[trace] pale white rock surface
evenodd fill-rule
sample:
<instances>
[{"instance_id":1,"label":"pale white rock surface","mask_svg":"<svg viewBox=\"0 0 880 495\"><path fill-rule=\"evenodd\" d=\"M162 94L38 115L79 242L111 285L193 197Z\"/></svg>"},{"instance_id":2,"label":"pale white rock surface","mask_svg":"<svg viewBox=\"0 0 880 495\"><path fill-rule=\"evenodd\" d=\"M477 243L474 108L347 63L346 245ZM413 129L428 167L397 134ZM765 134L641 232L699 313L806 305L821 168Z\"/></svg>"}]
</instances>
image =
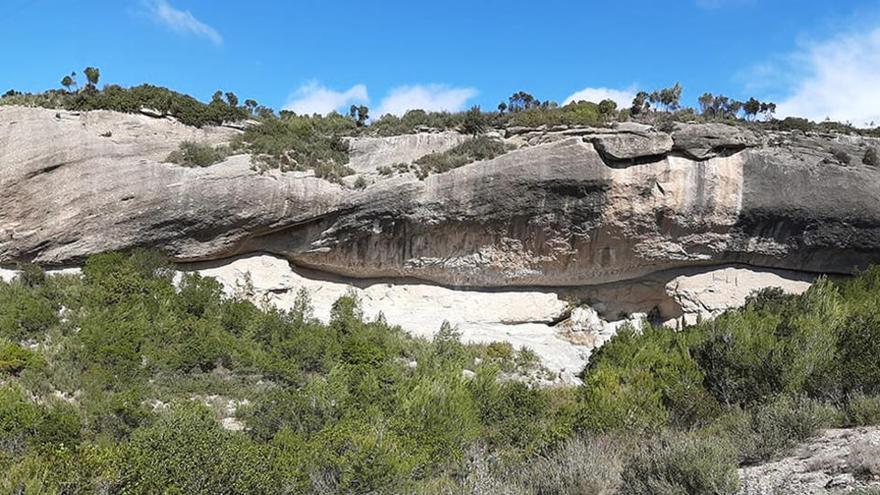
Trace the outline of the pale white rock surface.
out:
<instances>
[{"instance_id":1,"label":"pale white rock surface","mask_svg":"<svg viewBox=\"0 0 880 495\"><path fill-rule=\"evenodd\" d=\"M350 156L349 166L359 173L374 173L378 167L389 166L399 163L408 164L428 154L446 151L467 140L470 137L456 132L439 132L437 133L420 133L386 137L357 137L349 140Z\"/></svg>"},{"instance_id":2,"label":"pale white rock surface","mask_svg":"<svg viewBox=\"0 0 880 495\"><path fill-rule=\"evenodd\" d=\"M340 297L352 291L358 297L365 317L372 320L382 314L389 323L398 325L416 336L431 338L445 321L457 327L465 342L486 343L501 341L511 343L515 348L526 347L537 353L545 367L558 374L558 380L565 382L577 382L576 376L582 369L593 346L577 345L565 339L553 325L567 313L568 304L552 291L518 290L484 290L454 289L417 282L396 281L392 283L359 281L336 278L310 278L294 270L286 260L268 255L257 255L238 258L222 264L190 264L183 269L216 278L228 293L234 293L249 284L253 287L252 299L258 302L265 301L282 309L291 309L300 289L305 288L310 295L315 317L326 322L330 317L332 304Z\"/></svg>"},{"instance_id":3,"label":"pale white rock surface","mask_svg":"<svg viewBox=\"0 0 880 495\"><path fill-rule=\"evenodd\" d=\"M738 267L726 267L693 275L683 275L675 278L666 285L666 291L681 308L683 321L686 325L696 323L698 319L707 319L715 317L727 310L739 307L745 303L747 297L757 290L772 287L781 288L786 294L800 294L809 288L815 276L796 272Z\"/></svg>"},{"instance_id":4,"label":"pale white rock surface","mask_svg":"<svg viewBox=\"0 0 880 495\"><path fill-rule=\"evenodd\" d=\"M587 346L593 348L602 346L615 335L621 327L627 324L631 325L636 329L640 328L647 315L643 313L634 313L623 319L615 321L608 321L600 317L596 309L588 306L580 306L572 310L569 317L558 324L556 328L564 338L574 344Z\"/></svg>"},{"instance_id":5,"label":"pale white rock surface","mask_svg":"<svg viewBox=\"0 0 880 495\"><path fill-rule=\"evenodd\" d=\"M741 483L740 495L832 495L848 493L857 488L871 488L880 490L880 427L863 427L850 429L832 429L824 431L821 435L800 445L795 451L780 459L758 465L741 468L739 472Z\"/></svg>"}]
</instances>

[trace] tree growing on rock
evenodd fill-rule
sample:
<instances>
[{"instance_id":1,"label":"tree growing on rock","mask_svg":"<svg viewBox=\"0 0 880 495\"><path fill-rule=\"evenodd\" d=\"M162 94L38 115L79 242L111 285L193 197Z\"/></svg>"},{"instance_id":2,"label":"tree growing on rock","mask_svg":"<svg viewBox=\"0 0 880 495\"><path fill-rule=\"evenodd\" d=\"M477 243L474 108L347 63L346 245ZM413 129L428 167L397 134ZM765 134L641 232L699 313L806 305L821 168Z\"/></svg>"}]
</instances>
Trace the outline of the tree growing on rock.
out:
<instances>
[{"instance_id":1,"label":"tree growing on rock","mask_svg":"<svg viewBox=\"0 0 880 495\"><path fill-rule=\"evenodd\" d=\"M94 88L96 87L99 81L100 77L100 69L95 67L86 67L83 71L87 79L88 85L89 87Z\"/></svg>"},{"instance_id":2,"label":"tree growing on rock","mask_svg":"<svg viewBox=\"0 0 880 495\"><path fill-rule=\"evenodd\" d=\"M541 102L530 94L524 91L520 91L515 93L509 97L509 105L506 107L513 113L534 108L538 108L541 106Z\"/></svg>"},{"instance_id":3,"label":"tree growing on rock","mask_svg":"<svg viewBox=\"0 0 880 495\"><path fill-rule=\"evenodd\" d=\"M76 77L76 72L71 72L70 74L63 77L61 81L61 85L65 87L68 92L72 90L70 89L77 86Z\"/></svg>"},{"instance_id":4,"label":"tree growing on rock","mask_svg":"<svg viewBox=\"0 0 880 495\"><path fill-rule=\"evenodd\" d=\"M641 91L636 94L633 100L632 105L630 110L632 115L638 115L649 110L650 109L650 105L649 101L651 96L647 92Z\"/></svg>"},{"instance_id":5,"label":"tree growing on rock","mask_svg":"<svg viewBox=\"0 0 880 495\"><path fill-rule=\"evenodd\" d=\"M747 119L754 119L756 115L760 112L761 108L761 104L758 100L752 97L743 104L743 110Z\"/></svg>"},{"instance_id":6,"label":"tree growing on rock","mask_svg":"<svg viewBox=\"0 0 880 495\"><path fill-rule=\"evenodd\" d=\"M363 105L357 106L352 104L349 110L349 115L354 121L355 119L357 127L362 127L366 125L366 122L369 118L369 110L367 106Z\"/></svg>"},{"instance_id":7,"label":"tree growing on rock","mask_svg":"<svg viewBox=\"0 0 880 495\"><path fill-rule=\"evenodd\" d=\"M466 112L462 126L464 133L471 135L474 137L484 132L485 124L485 120L479 106L474 106Z\"/></svg>"},{"instance_id":8,"label":"tree growing on rock","mask_svg":"<svg viewBox=\"0 0 880 495\"><path fill-rule=\"evenodd\" d=\"M598 108L599 112L602 116L606 118L611 116L615 112L617 108L617 103L614 101L609 99L605 99L598 103Z\"/></svg>"}]
</instances>

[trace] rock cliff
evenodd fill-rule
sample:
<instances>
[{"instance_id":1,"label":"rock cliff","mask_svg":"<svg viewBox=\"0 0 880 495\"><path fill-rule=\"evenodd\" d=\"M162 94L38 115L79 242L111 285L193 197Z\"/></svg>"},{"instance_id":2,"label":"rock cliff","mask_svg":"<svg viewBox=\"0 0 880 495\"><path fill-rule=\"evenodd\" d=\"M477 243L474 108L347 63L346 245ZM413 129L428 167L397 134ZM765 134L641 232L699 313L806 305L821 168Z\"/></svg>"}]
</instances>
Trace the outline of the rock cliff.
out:
<instances>
[{"instance_id":1,"label":"rock cliff","mask_svg":"<svg viewBox=\"0 0 880 495\"><path fill-rule=\"evenodd\" d=\"M42 109L0 108L0 264L29 259L50 264L70 264L93 252L136 246L158 246L180 260L207 260L260 251L283 256L302 266L352 277L410 277L456 286L579 286L626 280L669 268L730 263L816 272L846 273L880 258L880 170L860 163L864 148L879 144L867 138L760 133L722 124L683 125L670 134L627 124L619 129L508 130L511 139L521 142L521 148L490 161L471 164L421 181L409 174L385 178L371 171L461 142L456 134L354 139L352 160L358 171L375 181L364 190L353 190L299 173L258 173L251 170L249 156L236 156L206 169L188 169L161 162L184 139L218 143L232 139L234 128L192 129L170 120L105 112L77 114Z\"/></svg>"},{"instance_id":2,"label":"rock cliff","mask_svg":"<svg viewBox=\"0 0 880 495\"><path fill-rule=\"evenodd\" d=\"M774 284L802 291L816 273L847 274L880 258L880 169L861 162L867 147L880 148L878 140L860 137L771 132L721 124L679 124L670 133L630 122L611 128L510 128L495 134L517 149L492 160L474 163L420 180L410 173L387 174L389 166L453 147L466 139L456 133L427 133L385 138L352 138L351 166L368 185L364 190L331 183L307 173L256 172L248 155L237 155L209 168L184 168L163 161L184 139L220 145L242 131L231 128L195 129L166 118L98 111L85 113L0 106L0 264L9 268L19 261L34 261L53 266L74 266L89 254L135 246L159 247L180 262L206 262L263 253L290 261L295 267L350 281L358 279L438 284L449 288L552 292L552 301L502 300L501 306L543 305L519 323L556 324L570 315L560 299L594 302L604 318L652 310L662 319L717 312L742 301L751 289ZM508 324L506 313L487 317L497 324ZM698 284L678 279L700 275ZM713 288L727 283L723 298ZM747 266L759 271L758 276L743 271Z\"/></svg>"}]
</instances>

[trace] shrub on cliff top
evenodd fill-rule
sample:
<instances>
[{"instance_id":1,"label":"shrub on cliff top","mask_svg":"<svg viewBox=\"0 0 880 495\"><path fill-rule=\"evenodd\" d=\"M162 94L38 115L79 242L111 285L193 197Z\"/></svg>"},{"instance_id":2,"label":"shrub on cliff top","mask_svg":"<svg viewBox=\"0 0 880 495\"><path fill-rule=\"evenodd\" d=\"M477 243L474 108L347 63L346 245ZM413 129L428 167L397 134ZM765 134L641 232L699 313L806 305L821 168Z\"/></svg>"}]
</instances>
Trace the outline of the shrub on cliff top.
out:
<instances>
[{"instance_id":1,"label":"shrub on cliff top","mask_svg":"<svg viewBox=\"0 0 880 495\"><path fill-rule=\"evenodd\" d=\"M233 147L245 150L252 154L261 169L279 169L283 171L299 171L314 170L316 176L334 181L355 172L346 165L349 159L349 147L343 137L350 135L356 131L356 125L353 121L338 114L331 114L325 117L319 116L308 117L285 113L281 118L264 118L261 125L251 126L233 143Z\"/></svg>"},{"instance_id":2,"label":"shrub on cliff top","mask_svg":"<svg viewBox=\"0 0 880 495\"><path fill-rule=\"evenodd\" d=\"M414 162L417 168L416 175L422 180L432 173L442 173L476 161L487 160L497 157L507 152L509 148L502 141L485 136L480 136L464 142L447 151L430 154L422 157Z\"/></svg>"},{"instance_id":3,"label":"shrub on cliff top","mask_svg":"<svg viewBox=\"0 0 880 495\"><path fill-rule=\"evenodd\" d=\"M187 167L207 167L222 161L229 155L229 149L225 147L215 147L208 144L204 144L190 141L184 141L179 145L179 149L174 151L167 157L166 161Z\"/></svg>"}]
</instances>

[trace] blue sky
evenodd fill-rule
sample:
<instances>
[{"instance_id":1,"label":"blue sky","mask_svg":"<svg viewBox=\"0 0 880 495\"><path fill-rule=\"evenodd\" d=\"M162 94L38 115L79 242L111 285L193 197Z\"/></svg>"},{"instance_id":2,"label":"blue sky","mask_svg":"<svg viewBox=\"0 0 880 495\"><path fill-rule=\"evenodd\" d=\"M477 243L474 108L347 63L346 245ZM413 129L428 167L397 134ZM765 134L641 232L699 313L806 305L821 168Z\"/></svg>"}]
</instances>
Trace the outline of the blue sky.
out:
<instances>
[{"instance_id":1,"label":"blue sky","mask_svg":"<svg viewBox=\"0 0 880 495\"><path fill-rule=\"evenodd\" d=\"M475 104L491 108L514 91L525 90L540 98L562 102L571 97L627 99L633 91L682 83L684 104L693 105L704 90L740 98L754 96L779 102L781 114L801 114L818 120L827 116L860 124L880 117L880 0L639 0L593 1L443 0L438 2L345 0L308 0L231 2L203 0L82 0L77 2L49 0L0 0L1 91L12 88L31 92L55 87L63 74L92 64L102 69L102 82L130 85L146 82L167 86L205 100L218 88L275 107L318 112L366 102L374 116L385 111L397 113L413 107L456 110Z\"/></svg>"}]
</instances>

